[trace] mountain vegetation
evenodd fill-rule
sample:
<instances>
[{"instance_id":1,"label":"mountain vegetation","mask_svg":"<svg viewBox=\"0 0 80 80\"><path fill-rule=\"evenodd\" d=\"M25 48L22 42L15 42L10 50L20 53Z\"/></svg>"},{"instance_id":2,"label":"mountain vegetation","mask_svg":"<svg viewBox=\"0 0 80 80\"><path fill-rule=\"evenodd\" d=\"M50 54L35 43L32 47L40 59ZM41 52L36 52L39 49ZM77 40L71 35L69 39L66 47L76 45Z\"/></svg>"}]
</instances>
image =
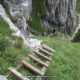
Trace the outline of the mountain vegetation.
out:
<instances>
[{"instance_id":1,"label":"mountain vegetation","mask_svg":"<svg viewBox=\"0 0 80 80\"><path fill-rule=\"evenodd\" d=\"M77 0L77 7L76 8L78 13L80 13L80 0Z\"/></svg>"},{"instance_id":2,"label":"mountain vegetation","mask_svg":"<svg viewBox=\"0 0 80 80\"><path fill-rule=\"evenodd\" d=\"M68 39L63 37L61 37L57 35L40 36L33 35L33 37L30 37L35 39L36 38L42 40L43 42L44 43L51 47L55 49L56 51L53 55L52 59L53 59L52 63L49 67L46 73L46 76L53 76L51 77L47 77L43 80L80 80L80 42L79 44L80 37L80 33L78 33L75 39L76 42L72 42ZM14 31L10 30L8 23L5 21L0 17L0 73L1 75L5 75L6 72L7 74L8 68L8 67L12 66L16 67L25 56L30 53L31 49L27 48L27 50L23 45L23 41L20 37L12 36L12 32ZM43 9L44 4L44 0L32 0L33 2L33 10L31 14L32 19L29 21L27 21L30 27L39 32L42 34L47 31L44 27L44 26L41 25L41 18L45 16L42 15L45 15L45 11ZM77 0L77 9L76 9L79 14L80 12L80 0ZM29 74L28 73L28 70L27 73L22 69L21 72L25 75ZM0 0L0 2L1 4L3 0ZM13 79L11 80L16 80L13 76Z\"/></svg>"}]
</instances>

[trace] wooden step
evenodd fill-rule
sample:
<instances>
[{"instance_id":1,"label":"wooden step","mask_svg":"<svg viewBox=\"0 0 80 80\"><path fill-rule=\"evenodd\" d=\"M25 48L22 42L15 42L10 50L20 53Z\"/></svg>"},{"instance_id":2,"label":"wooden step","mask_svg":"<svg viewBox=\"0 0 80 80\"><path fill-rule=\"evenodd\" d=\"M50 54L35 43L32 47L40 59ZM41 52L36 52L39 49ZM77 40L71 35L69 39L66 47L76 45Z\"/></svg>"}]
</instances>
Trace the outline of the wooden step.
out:
<instances>
[{"instance_id":1,"label":"wooden step","mask_svg":"<svg viewBox=\"0 0 80 80\"><path fill-rule=\"evenodd\" d=\"M39 51L51 56L52 56L52 53L49 52L40 47L39 48L38 47Z\"/></svg>"},{"instance_id":2,"label":"wooden step","mask_svg":"<svg viewBox=\"0 0 80 80\"><path fill-rule=\"evenodd\" d=\"M17 70L11 67L9 69L11 72L12 73L19 79L22 80L31 80L29 79L28 78L24 76L20 73L17 71L15 71Z\"/></svg>"},{"instance_id":3,"label":"wooden step","mask_svg":"<svg viewBox=\"0 0 80 80\"><path fill-rule=\"evenodd\" d=\"M23 65L31 70L37 74L41 76L43 76L45 74L38 69L27 62L23 60L22 63Z\"/></svg>"},{"instance_id":4,"label":"wooden step","mask_svg":"<svg viewBox=\"0 0 80 80\"><path fill-rule=\"evenodd\" d=\"M38 63L43 66L48 67L48 64L47 64L39 59L30 54L28 54L29 57L34 60Z\"/></svg>"},{"instance_id":5,"label":"wooden step","mask_svg":"<svg viewBox=\"0 0 80 80\"><path fill-rule=\"evenodd\" d=\"M32 51L35 53L47 60L49 61L53 60L51 58L46 56L38 51Z\"/></svg>"},{"instance_id":6,"label":"wooden step","mask_svg":"<svg viewBox=\"0 0 80 80\"><path fill-rule=\"evenodd\" d=\"M40 45L43 46L41 47L49 51L50 52L55 52L55 50L51 48L44 44Z\"/></svg>"}]
</instances>

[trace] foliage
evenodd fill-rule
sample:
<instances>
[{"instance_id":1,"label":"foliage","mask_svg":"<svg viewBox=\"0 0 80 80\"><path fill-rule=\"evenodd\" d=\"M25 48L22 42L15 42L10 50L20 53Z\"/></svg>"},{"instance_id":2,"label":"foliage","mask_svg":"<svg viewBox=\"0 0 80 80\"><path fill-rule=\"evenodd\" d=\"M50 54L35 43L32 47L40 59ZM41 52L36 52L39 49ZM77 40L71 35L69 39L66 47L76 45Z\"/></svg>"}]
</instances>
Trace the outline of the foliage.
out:
<instances>
[{"instance_id":1,"label":"foliage","mask_svg":"<svg viewBox=\"0 0 80 80\"><path fill-rule=\"evenodd\" d=\"M74 42L80 42L80 28L77 33L76 33L74 38L73 41Z\"/></svg>"},{"instance_id":2,"label":"foliage","mask_svg":"<svg viewBox=\"0 0 80 80\"><path fill-rule=\"evenodd\" d=\"M11 66L16 66L19 62L20 64L20 59L21 61L24 57L25 59L25 56L31 51L27 48L26 50L23 46L22 48L22 39L18 37L12 36L11 33L12 35L12 31L10 29L8 24L1 18L0 19L0 73L1 75L6 73L7 72L7 68ZM14 40L15 43L14 44L12 43Z\"/></svg>"},{"instance_id":3,"label":"foliage","mask_svg":"<svg viewBox=\"0 0 80 80\"><path fill-rule=\"evenodd\" d=\"M41 24L41 23L40 19L43 14L43 10L44 0L32 0L32 4L33 2L32 6L33 10L31 15L32 19L33 20L28 21L30 27L37 31L41 33L44 33L46 30L45 29Z\"/></svg>"}]
</instances>

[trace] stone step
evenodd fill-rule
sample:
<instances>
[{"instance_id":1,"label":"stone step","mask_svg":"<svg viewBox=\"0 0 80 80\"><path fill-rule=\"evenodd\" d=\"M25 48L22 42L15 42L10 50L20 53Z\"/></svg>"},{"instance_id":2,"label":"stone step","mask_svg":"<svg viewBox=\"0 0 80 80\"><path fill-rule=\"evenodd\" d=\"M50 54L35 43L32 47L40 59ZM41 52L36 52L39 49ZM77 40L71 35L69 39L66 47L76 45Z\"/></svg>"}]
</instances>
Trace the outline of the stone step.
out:
<instances>
[{"instance_id":1,"label":"stone step","mask_svg":"<svg viewBox=\"0 0 80 80\"><path fill-rule=\"evenodd\" d=\"M49 51L50 52L55 52L55 50L51 48L44 44L40 45L43 46L41 47Z\"/></svg>"},{"instance_id":2,"label":"stone step","mask_svg":"<svg viewBox=\"0 0 80 80\"><path fill-rule=\"evenodd\" d=\"M38 69L27 62L23 60L22 63L23 65L35 73L41 76L43 76L45 74Z\"/></svg>"},{"instance_id":3,"label":"stone step","mask_svg":"<svg viewBox=\"0 0 80 80\"><path fill-rule=\"evenodd\" d=\"M32 59L38 63L43 66L48 67L48 64L47 64L34 56L30 54L28 56Z\"/></svg>"},{"instance_id":4,"label":"stone step","mask_svg":"<svg viewBox=\"0 0 80 80\"><path fill-rule=\"evenodd\" d=\"M28 78L24 76L15 69L12 67L9 68L9 69L11 72L12 73L19 79L22 80L31 80L29 79Z\"/></svg>"},{"instance_id":5,"label":"stone step","mask_svg":"<svg viewBox=\"0 0 80 80\"><path fill-rule=\"evenodd\" d=\"M49 61L53 60L49 57L47 56L46 56L38 51L33 51L34 53L40 56Z\"/></svg>"},{"instance_id":6,"label":"stone step","mask_svg":"<svg viewBox=\"0 0 80 80\"><path fill-rule=\"evenodd\" d=\"M40 52L44 53L50 56L52 56L52 53L49 52L40 47L38 48Z\"/></svg>"}]
</instances>

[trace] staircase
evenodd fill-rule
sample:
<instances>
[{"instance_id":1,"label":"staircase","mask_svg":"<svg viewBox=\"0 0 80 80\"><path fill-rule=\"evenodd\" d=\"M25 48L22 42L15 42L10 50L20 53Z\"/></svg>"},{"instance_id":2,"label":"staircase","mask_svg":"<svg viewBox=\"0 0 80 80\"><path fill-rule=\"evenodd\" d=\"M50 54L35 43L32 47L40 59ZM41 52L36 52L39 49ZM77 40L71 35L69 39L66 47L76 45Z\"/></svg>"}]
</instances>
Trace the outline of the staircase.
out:
<instances>
[{"instance_id":1,"label":"staircase","mask_svg":"<svg viewBox=\"0 0 80 80\"><path fill-rule=\"evenodd\" d=\"M19 65L15 68L11 67L8 68L9 72L7 76L5 77L8 78L13 74L16 78L16 80L42 80L42 79L44 76L47 69L49 65L52 60L52 58L50 58L54 55L51 53L55 52L55 50L51 48L46 45L42 44L41 47L38 47L38 50L35 50L31 53L27 55L29 56L25 56L27 57L21 61ZM28 69L31 73L37 75L35 77L33 76L25 76L20 72L19 71L19 70L22 66L26 71ZM32 60L36 63L33 63L39 65L36 67L32 64L28 62L31 60ZM34 79L31 79L31 77L34 77Z\"/></svg>"}]
</instances>

